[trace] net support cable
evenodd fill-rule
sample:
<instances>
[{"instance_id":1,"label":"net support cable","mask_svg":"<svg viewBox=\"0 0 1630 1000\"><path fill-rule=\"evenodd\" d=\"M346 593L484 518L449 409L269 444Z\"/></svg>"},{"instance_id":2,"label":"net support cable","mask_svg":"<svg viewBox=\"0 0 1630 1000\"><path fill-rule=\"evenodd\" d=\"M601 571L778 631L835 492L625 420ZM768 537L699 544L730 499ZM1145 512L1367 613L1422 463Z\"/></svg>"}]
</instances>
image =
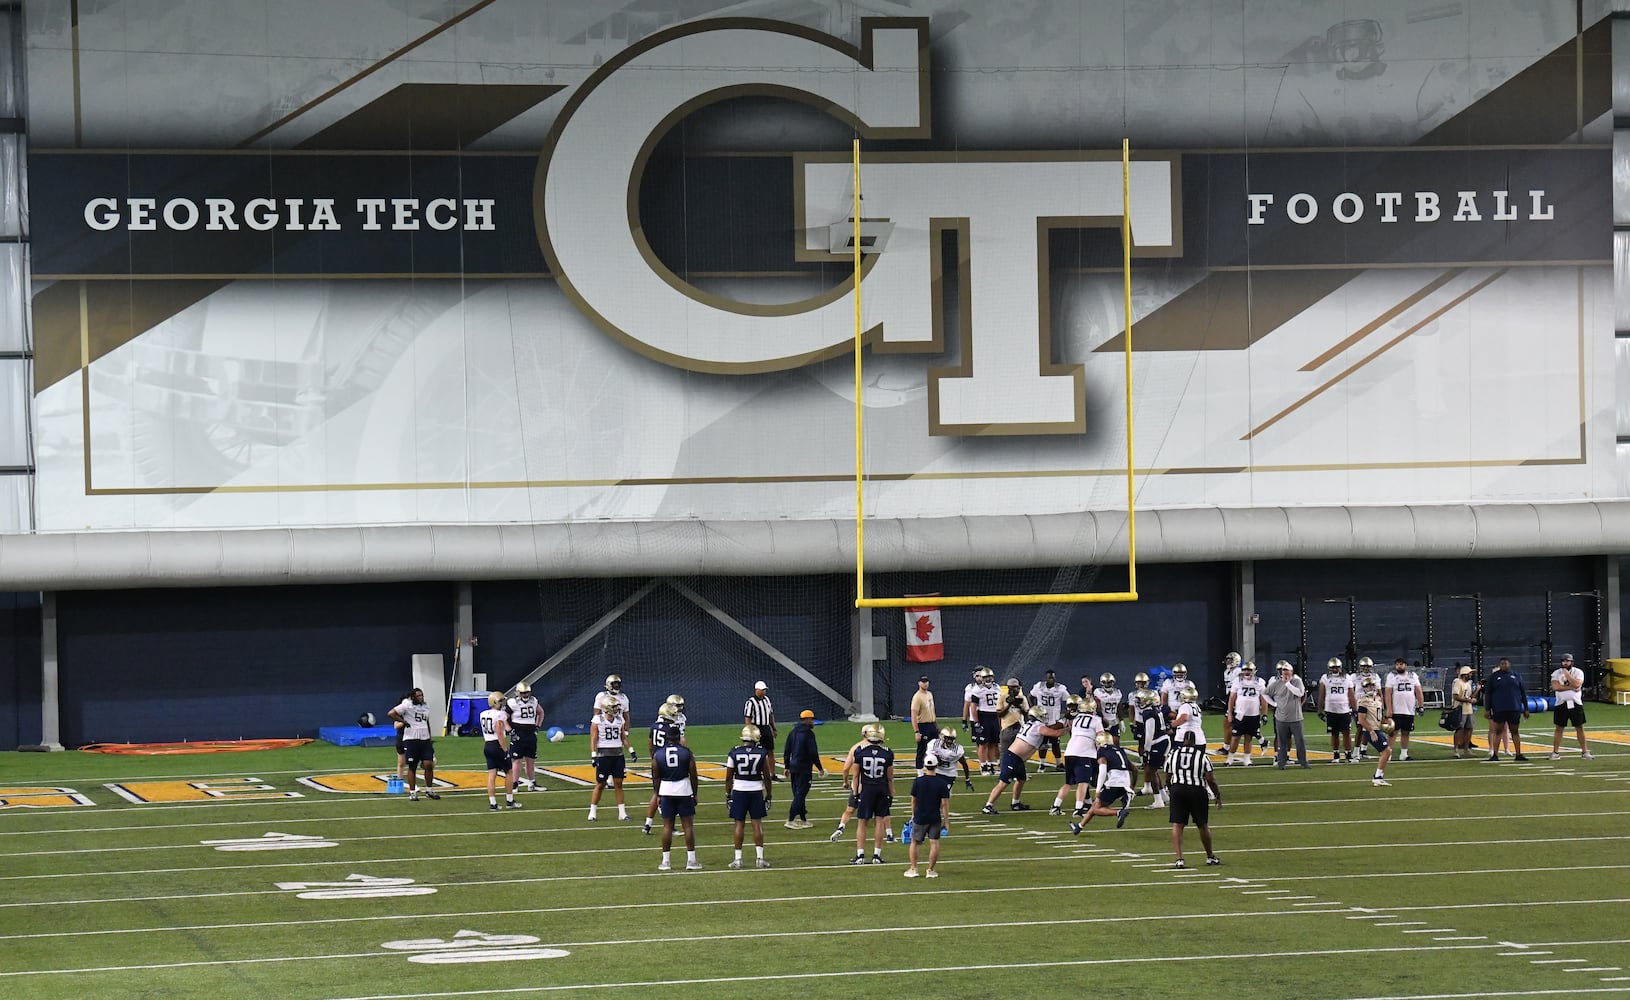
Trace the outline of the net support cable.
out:
<instances>
[{"instance_id":1,"label":"net support cable","mask_svg":"<svg viewBox=\"0 0 1630 1000\"><path fill-rule=\"evenodd\" d=\"M855 316L853 350L854 373L856 526L856 608L907 608L930 602L937 606L976 606L1137 602L1134 451L1132 388L1132 336L1133 318L1130 274L1132 238L1130 222L1130 139L1122 139L1123 210L1121 224L1125 331L1124 373L1128 559L1128 589L1123 592L1106 592L1006 595L937 596L927 601L922 597L866 597L865 579L863 421L863 334L861 304L862 277L860 139L853 140L853 251Z\"/></svg>"}]
</instances>

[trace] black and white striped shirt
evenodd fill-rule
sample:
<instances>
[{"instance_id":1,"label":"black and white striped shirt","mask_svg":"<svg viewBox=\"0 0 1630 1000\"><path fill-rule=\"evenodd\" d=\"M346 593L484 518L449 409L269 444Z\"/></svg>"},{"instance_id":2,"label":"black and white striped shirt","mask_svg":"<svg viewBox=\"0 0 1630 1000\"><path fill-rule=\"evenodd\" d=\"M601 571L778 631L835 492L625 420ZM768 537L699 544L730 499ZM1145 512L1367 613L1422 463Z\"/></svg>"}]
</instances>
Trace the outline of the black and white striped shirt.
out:
<instances>
[{"instance_id":1,"label":"black and white striped shirt","mask_svg":"<svg viewBox=\"0 0 1630 1000\"><path fill-rule=\"evenodd\" d=\"M762 728L769 726L773 718L773 707L769 696L759 697L755 696L748 699L745 704L743 714L752 724Z\"/></svg>"},{"instance_id":2,"label":"black and white striped shirt","mask_svg":"<svg viewBox=\"0 0 1630 1000\"><path fill-rule=\"evenodd\" d=\"M1182 744L1172 749L1168 755L1165 768L1170 784L1202 787L1206 787L1206 776L1212 773L1212 765L1205 755L1204 749L1197 745Z\"/></svg>"}]
</instances>

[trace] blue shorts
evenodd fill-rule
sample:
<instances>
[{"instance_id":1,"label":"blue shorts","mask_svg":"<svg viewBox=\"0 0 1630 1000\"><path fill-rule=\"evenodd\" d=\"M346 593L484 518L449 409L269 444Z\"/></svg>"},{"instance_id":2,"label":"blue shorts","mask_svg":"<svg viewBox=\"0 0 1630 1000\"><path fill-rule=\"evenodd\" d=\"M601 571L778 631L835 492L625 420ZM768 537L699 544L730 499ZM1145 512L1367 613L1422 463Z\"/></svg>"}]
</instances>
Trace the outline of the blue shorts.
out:
<instances>
[{"instance_id":1,"label":"blue shorts","mask_svg":"<svg viewBox=\"0 0 1630 1000\"><path fill-rule=\"evenodd\" d=\"M433 764L435 759L432 739L410 739L403 741L403 753L406 766L411 769L421 764Z\"/></svg>"},{"instance_id":2,"label":"blue shorts","mask_svg":"<svg viewBox=\"0 0 1630 1000\"><path fill-rule=\"evenodd\" d=\"M1001 765L998 777L999 782L1024 782L1027 778L1026 762L1010 751L1003 751L1001 758Z\"/></svg>"},{"instance_id":3,"label":"blue shorts","mask_svg":"<svg viewBox=\"0 0 1630 1000\"><path fill-rule=\"evenodd\" d=\"M1352 721L1352 715L1348 712L1326 712L1326 729L1332 733L1344 733L1349 731Z\"/></svg>"},{"instance_id":4,"label":"blue shorts","mask_svg":"<svg viewBox=\"0 0 1630 1000\"><path fill-rule=\"evenodd\" d=\"M979 711L977 715L977 722L978 728L974 733L976 743L991 744L996 744L1001 735L1000 713Z\"/></svg>"},{"instance_id":5,"label":"blue shorts","mask_svg":"<svg viewBox=\"0 0 1630 1000\"><path fill-rule=\"evenodd\" d=\"M857 795L856 817L863 820L890 816L892 800L885 786L863 786Z\"/></svg>"},{"instance_id":6,"label":"blue shorts","mask_svg":"<svg viewBox=\"0 0 1630 1000\"><path fill-rule=\"evenodd\" d=\"M525 729L517 727L512 734L510 741L510 755L515 758L524 758L535 759L537 755L537 737L535 729Z\"/></svg>"},{"instance_id":7,"label":"blue shorts","mask_svg":"<svg viewBox=\"0 0 1630 1000\"><path fill-rule=\"evenodd\" d=\"M659 813L665 819L672 819L678 817L691 817L695 815L696 800L694 796L680 796L660 795L659 800Z\"/></svg>"},{"instance_id":8,"label":"blue shorts","mask_svg":"<svg viewBox=\"0 0 1630 1000\"><path fill-rule=\"evenodd\" d=\"M1066 756L1064 762L1064 774L1063 785L1070 785L1091 784L1095 783L1097 771L1097 758L1085 758L1073 756Z\"/></svg>"},{"instance_id":9,"label":"blue shorts","mask_svg":"<svg viewBox=\"0 0 1630 1000\"><path fill-rule=\"evenodd\" d=\"M510 767L510 757L496 740L484 741L483 752L487 769L493 771L507 771Z\"/></svg>"},{"instance_id":10,"label":"blue shorts","mask_svg":"<svg viewBox=\"0 0 1630 1000\"><path fill-rule=\"evenodd\" d=\"M1373 747L1378 751L1385 751L1389 745L1388 739L1385 733L1378 729L1372 729L1362 733L1362 742L1367 743Z\"/></svg>"},{"instance_id":11,"label":"blue shorts","mask_svg":"<svg viewBox=\"0 0 1630 1000\"><path fill-rule=\"evenodd\" d=\"M1402 714L1391 716L1397 731L1408 733L1413 731L1415 719L1414 714Z\"/></svg>"},{"instance_id":12,"label":"blue shorts","mask_svg":"<svg viewBox=\"0 0 1630 1000\"><path fill-rule=\"evenodd\" d=\"M728 805L728 810L731 820L744 821L750 818L760 820L768 814L763 790L732 790Z\"/></svg>"},{"instance_id":13,"label":"blue shorts","mask_svg":"<svg viewBox=\"0 0 1630 1000\"><path fill-rule=\"evenodd\" d=\"M595 766L597 782L601 784L608 784L615 780L623 779L626 774L626 761L624 756L619 754L615 756L604 756L596 758Z\"/></svg>"},{"instance_id":14,"label":"blue shorts","mask_svg":"<svg viewBox=\"0 0 1630 1000\"><path fill-rule=\"evenodd\" d=\"M1098 793L1097 803L1107 808L1128 801L1128 793L1126 789L1114 786L1106 786Z\"/></svg>"},{"instance_id":15,"label":"blue shorts","mask_svg":"<svg viewBox=\"0 0 1630 1000\"><path fill-rule=\"evenodd\" d=\"M1248 736L1255 737L1261 734L1261 715L1232 719L1231 733L1236 736Z\"/></svg>"},{"instance_id":16,"label":"blue shorts","mask_svg":"<svg viewBox=\"0 0 1630 1000\"><path fill-rule=\"evenodd\" d=\"M1169 744L1169 738L1161 737L1154 741L1154 744L1146 749L1143 758L1144 765L1159 771L1163 769Z\"/></svg>"}]
</instances>

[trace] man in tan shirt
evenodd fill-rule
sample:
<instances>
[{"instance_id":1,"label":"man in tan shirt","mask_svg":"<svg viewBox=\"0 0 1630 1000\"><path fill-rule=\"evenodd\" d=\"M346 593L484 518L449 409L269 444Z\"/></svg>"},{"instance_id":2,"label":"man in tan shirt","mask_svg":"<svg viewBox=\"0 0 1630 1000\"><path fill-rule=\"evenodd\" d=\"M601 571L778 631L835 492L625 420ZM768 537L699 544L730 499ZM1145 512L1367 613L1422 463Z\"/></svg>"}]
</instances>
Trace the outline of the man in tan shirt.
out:
<instances>
[{"instance_id":1,"label":"man in tan shirt","mask_svg":"<svg viewBox=\"0 0 1630 1000\"><path fill-rule=\"evenodd\" d=\"M917 690L912 697L911 706L911 720L916 732L916 740L915 765L918 770L922 770L925 751L938 734L937 716L935 711L933 695L929 688L930 680L929 676L925 674L919 677Z\"/></svg>"}]
</instances>

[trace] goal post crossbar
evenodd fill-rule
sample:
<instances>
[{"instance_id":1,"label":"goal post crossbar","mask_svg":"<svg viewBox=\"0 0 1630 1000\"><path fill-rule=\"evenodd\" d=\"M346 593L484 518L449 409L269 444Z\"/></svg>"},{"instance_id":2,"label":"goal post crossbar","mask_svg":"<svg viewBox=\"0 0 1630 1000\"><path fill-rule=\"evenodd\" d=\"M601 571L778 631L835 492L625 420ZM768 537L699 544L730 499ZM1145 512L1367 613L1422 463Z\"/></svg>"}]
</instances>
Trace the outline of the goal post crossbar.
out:
<instances>
[{"instance_id":1,"label":"goal post crossbar","mask_svg":"<svg viewBox=\"0 0 1630 1000\"><path fill-rule=\"evenodd\" d=\"M1132 388L1132 337L1133 317L1130 274L1132 235L1130 224L1130 139L1122 139L1122 164L1123 209L1121 223L1125 335L1124 352L1125 448L1128 551L1128 590L1121 592L876 598L865 596L864 462L863 365L863 331L861 302L862 272L860 139L853 140L853 202L852 209L855 318L853 348L854 355L856 584L855 608L904 608L931 604L935 606L977 606L1137 602L1135 506L1135 481Z\"/></svg>"}]
</instances>

